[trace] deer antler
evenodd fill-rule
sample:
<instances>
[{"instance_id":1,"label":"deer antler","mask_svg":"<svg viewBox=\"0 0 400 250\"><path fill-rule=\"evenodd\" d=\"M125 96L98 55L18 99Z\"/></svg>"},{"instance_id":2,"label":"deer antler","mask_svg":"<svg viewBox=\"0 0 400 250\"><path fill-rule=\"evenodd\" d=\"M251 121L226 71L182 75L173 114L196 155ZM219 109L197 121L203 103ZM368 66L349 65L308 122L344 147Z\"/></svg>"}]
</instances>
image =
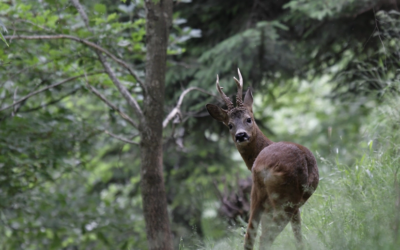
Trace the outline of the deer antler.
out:
<instances>
[{"instance_id":1,"label":"deer antler","mask_svg":"<svg viewBox=\"0 0 400 250\"><path fill-rule=\"evenodd\" d=\"M229 98L229 97L226 96L222 90L224 88L220 86L219 83L219 78L217 74L217 76L216 85L217 89L221 96L221 97L225 102L227 104L228 110L230 110L234 108L233 104Z\"/></svg>"},{"instance_id":2,"label":"deer antler","mask_svg":"<svg viewBox=\"0 0 400 250\"><path fill-rule=\"evenodd\" d=\"M237 90L236 102L237 106L241 106L243 104L242 99L243 82L243 79L240 71L238 67L238 70L239 80L234 77L233 77L237 84L238 92Z\"/></svg>"}]
</instances>

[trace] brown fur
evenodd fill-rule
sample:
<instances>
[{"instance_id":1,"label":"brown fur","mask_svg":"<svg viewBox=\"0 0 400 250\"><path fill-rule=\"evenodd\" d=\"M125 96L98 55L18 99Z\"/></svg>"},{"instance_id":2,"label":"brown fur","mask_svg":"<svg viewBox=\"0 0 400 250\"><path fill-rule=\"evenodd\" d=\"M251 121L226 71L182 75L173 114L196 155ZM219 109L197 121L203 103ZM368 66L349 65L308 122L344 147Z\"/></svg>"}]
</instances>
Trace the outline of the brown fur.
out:
<instances>
[{"instance_id":1,"label":"brown fur","mask_svg":"<svg viewBox=\"0 0 400 250\"><path fill-rule=\"evenodd\" d=\"M251 193L251 201L250 216L244 244L244 249L253 249L254 242L260 220L262 225L262 233L260 243L260 249L264 249L271 245L275 239L288 223L290 221L299 248L302 248L301 220L299 208L306 202L318 186L319 176L316 161L310 150L303 146L292 142L272 142L260 130L254 120L252 109L252 95L248 90L245 97L244 105L227 111L211 104L207 104L207 109L212 117L231 127L230 132L237 148L253 177L253 185ZM240 132L245 132L250 139L240 142L234 137ZM247 121L251 117L251 124Z\"/></svg>"}]
</instances>

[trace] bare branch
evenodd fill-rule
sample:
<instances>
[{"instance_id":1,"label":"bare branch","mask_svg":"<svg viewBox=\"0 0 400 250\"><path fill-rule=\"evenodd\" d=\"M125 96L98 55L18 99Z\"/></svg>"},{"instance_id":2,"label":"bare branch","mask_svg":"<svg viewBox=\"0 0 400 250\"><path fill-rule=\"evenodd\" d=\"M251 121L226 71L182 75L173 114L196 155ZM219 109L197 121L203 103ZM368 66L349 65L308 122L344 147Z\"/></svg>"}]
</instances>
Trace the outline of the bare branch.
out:
<instances>
[{"instance_id":1,"label":"bare branch","mask_svg":"<svg viewBox=\"0 0 400 250\"><path fill-rule=\"evenodd\" d=\"M38 110L45 107L52 105L61 101L65 98L74 94L83 87L79 86L66 94L56 99L54 99L44 104L39 105L33 108L31 108L26 110L18 111L21 113L26 113Z\"/></svg>"},{"instance_id":2,"label":"bare branch","mask_svg":"<svg viewBox=\"0 0 400 250\"><path fill-rule=\"evenodd\" d=\"M181 116L181 114L180 109L179 109L175 107L168 115L164 120L163 123L163 128L165 128L172 119L177 115Z\"/></svg>"},{"instance_id":3,"label":"bare branch","mask_svg":"<svg viewBox=\"0 0 400 250\"><path fill-rule=\"evenodd\" d=\"M135 77L136 81L140 84L143 90L146 91L144 84L139 77L129 65L129 64L113 55L113 54L104 48L94 43L87 40L72 36L68 35L64 35L60 34L61 35L36 35L28 36L22 35L4 36L5 39L9 39L36 40L50 40L63 39L67 39L82 43L86 45L104 53L120 65L127 69L131 75Z\"/></svg>"},{"instance_id":4,"label":"bare branch","mask_svg":"<svg viewBox=\"0 0 400 250\"><path fill-rule=\"evenodd\" d=\"M98 52L96 52L106 72L109 76L112 81L116 86L121 94L125 99L131 107L138 118L139 119L139 123L144 123L144 117L141 109L136 100L134 99L126 88L119 80L114 73L106 60L101 53L101 52L96 51Z\"/></svg>"},{"instance_id":5,"label":"bare branch","mask_svg":"<svg viewBox=\"0 0 400 250\"><path fill-rule=\"evenodd\" d=\"M15 18L15 16L14 15L11 19L9 16L6 16L2 15L3 18L8 18L14 25L14 22L18 22L25 23L32 25L48 32L54 32L53 30L49 29L44 26L42 26L31 21L19 18ZM10 28L13 30L13 34L15 34L15 31L23 31L14 27ZM27 32L29 32L28 29Z\"/></svg>"},{"instance_id":6,"label":"bare branch","mask_svg":"<svg viewBox=\"0 0 400 250\"><path fill-rule=\"evenodd\" d=\"M15 114L17 110L15 106L17 96L18 86L17 86L14 92L13 101L13 110L11 115L12 117L16 115Z\"/></svg>"},{"instance_id":7,"label":"bare branch","mask_svg":"<svg viewBox=\"0 0 400 250\"><path fill-rule=\"evenodd\" d=\"M75 76L64 80L60 82L50 85L46 87L33 92L23 97L17 101L16 101L11 105L5 107L1 109L0 110L1 111L3 111L13 107L18 104L26 100L31 97L47 90L55 87L70 81L72 81L78 78L85 76L85 74L83 74L81 75ZM89 74L87 75L92 75L102 73L104 72L98 72Z\"/></svg>"},{"instance_id":8,"label":"bare branch","mask_svg":"<svg viewBox=\"0 0 400 250\"><path fill-rule=\"evenodd\" d=\"M121 94L133 109L135 113L138 117L140 123L143 119L143 115L141 109L136 101L131 95L128 90L124 87L116 76L114 72L111 68L107 61L103 56L101 52L108 54L104 51L99 52L97 49L96 53L106 72L109 76L112 81L116 86ZM89 85L87 80L87 84L92 91L94 93L101 99L111 107L118 111L121 116L135 127L138 128L138 125L128 116L117 108L109 101L103 96L93 87ZM89 24L89 20L83 7L78 0L71 0L72 4L74 5L81 17L86 27L89 31L93 33L93 31ZM142 85L143 91L147 90L143 86ZM131 71L129 65L127 69ZM137 77L134 75L136 79ZM140 81L139 79L136 80Z\"/></svg>"},{"instance_id":9,"label":"bare branch","mask_svg":"<svg viewBox=\"0 0 400 250\"><path fill-rule=\"evenodd\" d=\"M92 86L87 82L87 87L98 97L111 108L117 112L118 112L121 117L126 121L133 126L133 127L138 128L138 124L134 121L126 114L108 100L107 101L106 97L101 94L97 89Z\"/></svg>"},{"instance_id":10,"label":"bare branch","mask_svg":"<svg viewBox=\"0 0 400 250\"><path fill-rule=\"evenodd\" d=\"M121 137L110 132L106 130L104 130L104 132L112 137L113 137L126 143L137 145L139 145L139 143L135 142L125 138Z\"/></svg>"},{"instance_id":11,"label":"bare branch","mask_svg":"<svg viewBox=\"0 0 400 250\"><path fill-rule=\"evenodd\" d=\"M163 122L163 128L165 128L168 124L177 114L180 115L180 108L182 104L184 98L186 94L187 94L191 91L196 90L209 95L211 96L218 97L213 94L207 91L197 87L191 87L182 92L175 108L171 110L171 111L167 116Z\"/></svg>"},{"instance_id":12,"label":"bare branch","mask_svg":"<svg viewBox=\"0 0 400 250\"><path fill-rule=\"evenodd\" d=\"M75 7L83 20L85 24L85 25L90 32L93 32L89 24L89 20L82 6L79 2L79 0L71 0L72 3Z\"/></svg>"},{"instance_id":13,"label":"bare branch","mask_svg":"<svg viewBox=\"0 0 400 250\"><path fill-rule=\"evenodd\" d=\"M133 109L135 113L138 117L140 123L143 119L143 115L141 109L136 101L131 95L127 89L122 85L109 65L107 61L103 56L100 51L95 51L106 72L110 78L117 87L119 91ZM82 5L80 4L79 0L71 0L72 4L74 5L84 22L86 27L89 31L94 33L89 24L89 20L84 10ZM88 85L94 93L110 106L114 106L109 101L96 90L91 86L87 83ZM120 111L120 115L126 119L129 118L128 121L137 128L139 127L125 114ZM130 67L124 62L128 66L128 70L131 72ZM142 84L143 91L146 90ZM105 53L110 56L109 54L102 50ZM138 82L141 80L137 78ZM137 77L134 75L135 79Z\"/></svg>"}]
</instances>

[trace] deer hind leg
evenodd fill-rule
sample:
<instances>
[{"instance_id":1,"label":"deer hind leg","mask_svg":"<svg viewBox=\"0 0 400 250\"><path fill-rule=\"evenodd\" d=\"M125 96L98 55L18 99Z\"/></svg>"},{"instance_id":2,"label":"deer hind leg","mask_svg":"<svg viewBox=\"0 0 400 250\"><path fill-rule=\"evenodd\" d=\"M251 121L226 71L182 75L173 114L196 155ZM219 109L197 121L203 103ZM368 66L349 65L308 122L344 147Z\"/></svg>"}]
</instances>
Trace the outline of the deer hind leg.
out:
<instances>
[{"instance_id":1,"label":"deer hind leg","mask_svg":"<svg viewBox=\"0 0 400 250\"><path fill-rule=\"evenodd\" d=\"M254 243L257 233L258 226L261 218L263 208L261 202L260 198L254 184L251 193L251 201L250 216L246 233L244 247L245 250L249 250L253 249Z\"/></svg>"},{"instance_id":2,"label":"deer hind leg","mask_svg":"<svg viewBox=\"0 0 400 250\"><path fill-rule=\"evenodd\" d=\"M282 231L291 219L292 215L292 213L288 211L286 211L282 209L276 209L276 207L273 211L269 212L268 212L263 216L261 224L262 228L262 234L260 238L260 246L259 248L260 250L269 248L272 244L276 238Z\"/></svg>"},{"instance_id":3,"label":"deer hind leg","mask_svg":"<svg viewBox=\"0 0 400 250\"><path fill-rule=\"evenodd\" d=\"M297 249L303 249L302 237L301 228L301 218L299 209L297 208L294 212L294 213L291 219L291 224L293 232L298 244L297 245Z\"/></svg>"}]
</instances>

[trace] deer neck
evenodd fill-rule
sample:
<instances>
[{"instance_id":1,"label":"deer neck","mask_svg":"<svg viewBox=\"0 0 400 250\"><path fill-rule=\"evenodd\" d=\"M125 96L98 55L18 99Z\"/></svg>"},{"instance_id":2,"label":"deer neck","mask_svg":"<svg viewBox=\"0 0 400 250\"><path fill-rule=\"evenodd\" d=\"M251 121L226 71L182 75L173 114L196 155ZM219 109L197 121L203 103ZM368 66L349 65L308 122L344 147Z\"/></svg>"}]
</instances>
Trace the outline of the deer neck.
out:
<instances>
[{"instance_id":1,"label":"deer neck","mask_svg":"<svg viewBox=\"0 0 400 250\"><path fill-rule=\"evenodd\" d=\"M256 131L255 135L247 145L239 146L241 145L236 144L236 146L244 161L248 169L251 170L254 162L260 152L266 147L272 144L273 142L266 137L257 126L255 129Z\"/></svg>"}]
</instances>

